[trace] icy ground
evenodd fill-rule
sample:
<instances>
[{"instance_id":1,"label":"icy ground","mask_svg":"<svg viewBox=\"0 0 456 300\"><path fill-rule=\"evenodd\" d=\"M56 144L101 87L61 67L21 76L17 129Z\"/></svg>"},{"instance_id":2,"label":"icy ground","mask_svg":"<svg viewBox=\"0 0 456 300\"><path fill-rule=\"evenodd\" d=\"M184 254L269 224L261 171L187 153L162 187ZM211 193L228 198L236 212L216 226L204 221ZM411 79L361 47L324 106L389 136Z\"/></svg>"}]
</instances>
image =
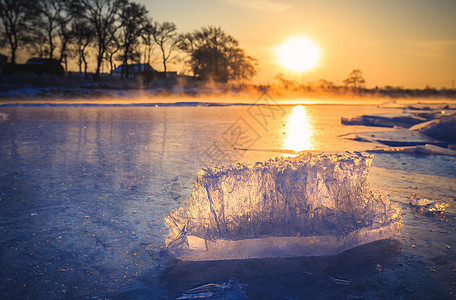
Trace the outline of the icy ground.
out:
<instances>
[{"instance_id":1,"label":"icy ground","mask_svg":"<svg viewBox=\"0 0 456 300\"><path fill-rule=\"evenodd\" d=\"M169 259L162 250L167 232L163 218L189 196L195 174L202 166L222 162L265 160L280 154L274 151L234 151L228 142L260 150L283 149L283 142L287 134L287 119L293 107L284 107L261 119L246 106L220 107L102 107L0 107L7 116L0 118L0 298L90 298L95 297L151 299L185 297L193 295L223 295L234 298L320 298L409 299L454 297L456 277L456 223L454 214L446 213L438 218L420 214L408 207L406 195L426 193L426 197L456 197L456 158L441 156L413 156L402 154L376 154L372 165L383 168L376 178L389 178L387 183L380 181L393 200L399 202L404 212L404 230L399 238L362 246L336 256L315 258L250 260L235 262L186 263ZM309 137L310 149L332 151L367 149L368 145L336 137L351 132L366 131L366 127L343 127L339 117L384 112L374 106L342 106L317 105L305 107L312 129ZM232 139L237 129L244 129L242 139Z\"/></svg>"}]
</instances>

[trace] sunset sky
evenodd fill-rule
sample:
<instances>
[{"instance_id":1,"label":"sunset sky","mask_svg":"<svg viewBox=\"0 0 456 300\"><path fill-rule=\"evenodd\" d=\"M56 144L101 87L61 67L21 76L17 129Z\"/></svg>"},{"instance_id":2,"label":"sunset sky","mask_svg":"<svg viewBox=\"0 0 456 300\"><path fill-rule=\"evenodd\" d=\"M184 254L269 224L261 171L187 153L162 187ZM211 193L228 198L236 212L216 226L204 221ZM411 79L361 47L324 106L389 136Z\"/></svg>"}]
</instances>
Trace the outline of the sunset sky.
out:
<instances>
[{"instance_id":1,"label":"sunset sky","mask_svg":"<svg viewBox=\"0 0 456 300\"><path fill-rule=\"evenodd\" d=\"M276 74L283 73L286 78L297 80L301 82L316 81L322 78L340 84L353 69L359 69L363 72L368 87L391 85L412 88L422 88L426 86L451 88L456 77L456 0L450 0L346 0L342 1L330 0L309 1L287 0L217 0L213 1L201 0L169 0L165 1L137 0L147 7L153 19L160 22L171 21L177 25L179 32L186 32L210 25L219 26L237 39L248 54L259 60L259 72L257 83L272 81ZM295 36L304 36L314 41L321 49L321 56L318 66L309 71L297 74L289 71L278 64L275 52L275 47Z\"/></svg>"}]
</instances>

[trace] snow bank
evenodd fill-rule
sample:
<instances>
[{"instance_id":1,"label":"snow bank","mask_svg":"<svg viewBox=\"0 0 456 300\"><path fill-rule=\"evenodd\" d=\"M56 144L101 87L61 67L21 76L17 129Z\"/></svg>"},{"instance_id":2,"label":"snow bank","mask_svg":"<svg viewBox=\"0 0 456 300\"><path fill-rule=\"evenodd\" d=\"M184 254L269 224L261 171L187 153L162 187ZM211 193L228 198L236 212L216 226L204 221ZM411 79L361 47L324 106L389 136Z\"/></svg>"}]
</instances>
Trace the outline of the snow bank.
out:
<instances>
[{"instance_id":1,"label":"snow bank","mask_svg":"<svg viewBox=\"0 0 456 300\"><path fill-rule=\"evenodd\" d=\"M383 195L371 190L368 180L368 173L373 156L357 152L337 154L304 154L294 158L281 158L251 165L245 164L200 170L190 197L179 207L164 218L170 234L166 237L166 244L170 255L183 260L207 260L240 259L270 257L285 257L336 254L352 247L399 234L403 226L400 208Z\"/></svg>"}]
</instances>

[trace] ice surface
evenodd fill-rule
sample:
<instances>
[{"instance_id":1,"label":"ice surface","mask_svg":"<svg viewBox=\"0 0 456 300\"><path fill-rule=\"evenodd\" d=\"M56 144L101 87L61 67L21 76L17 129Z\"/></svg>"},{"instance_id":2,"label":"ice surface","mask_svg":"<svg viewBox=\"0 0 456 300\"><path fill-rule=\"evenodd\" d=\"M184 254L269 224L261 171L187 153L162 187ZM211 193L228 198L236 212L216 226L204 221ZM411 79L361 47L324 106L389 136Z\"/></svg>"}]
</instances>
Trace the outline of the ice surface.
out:
<instances>
[{"instance_id":1,"label":"ice surface","mask_svg":"<svg viewBox=\"0 0 456 300\"><path fill-rule=\"evenodd\" d=\"M195 262L166 259L160 249L166 245L163 236L168 234L163 218L189 196L198 170L211 162L206 150L215 142L222 146L222 134L232 122L241 116L248 121L247 107L43 107L0 107L0 111L9 115L0 126L0 299L78 299L83 298L174 299L208 283L227 284L231 278L246 286L245 296L255 299L309 298L346 299L349 294L378 299L444 299L454 292L456 252L455 216L456 156L419 156L399 153L376 154L369 172L370 182L402 207L404 228L399 239L374 242L331 256L278 259L231 260ZM386 111L363 103L363 105L310 105L305 107L314 129L313 149L329 151L372 149L372 145L336 137L347 133L366 131L365 127L351 127L340 125L340 117ZM447 199L451 205L442 213L446 220L416 211L408 202L413 194L436 201ZM258 128L262 136L254 148L274 149L282 145L283 126L293 106L284 106L287 114L266 132ZM271 152L242 151L244 161L264 161L275 155ZM329 276L353 281L348 287L335 285ZM223 290L223 296L237 292L234 288ZM221 160L225 165L231 160Z\"/></svg>"},{"instance_id":2,"label":"ice surface","mask_svg":"<svg viewBox=\"0 0 456 300\"><path fill-rule=\"evenodd\" d=\"M286 257L312 255L328 255L335 254L364 243L391 237L400 233L402 226L401 209L382 194L371 190L368 180L369 169L373 156L358 152L346 153L333 154L303 154L297 157L279 158L265 162L211 168L200 171L190 196L180 207L172 211L165 219L170 234L166 237L166 244L171 255L184 260L205 260L238 259L266 257Z\"/></svg>"}]
</instances>

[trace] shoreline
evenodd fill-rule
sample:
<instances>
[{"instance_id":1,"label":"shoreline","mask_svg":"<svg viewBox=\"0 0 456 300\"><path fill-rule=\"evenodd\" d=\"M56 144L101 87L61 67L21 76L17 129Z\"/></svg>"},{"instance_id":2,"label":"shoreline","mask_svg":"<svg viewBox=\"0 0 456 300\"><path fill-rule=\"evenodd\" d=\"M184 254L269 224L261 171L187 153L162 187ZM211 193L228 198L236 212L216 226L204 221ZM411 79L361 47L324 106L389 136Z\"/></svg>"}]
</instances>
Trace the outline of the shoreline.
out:
<instances>
[{"instance_id":1,"label":"shoreline","mask_svg":"<svg viewBox=\"0 0 456 300\"><path fill-rule=\"evenodd\" d=\"M0 98L0 107L28 107L49 106L72 107L86 106L141 107L166 106L238 106L257 105L280 106L294 106L298 105L309 106L318 105L333 106L370 106L374 105L381 106L385 108L406 108L407 105L418 104L439 105L456 105L456 99L433 97L435 98L421 97L410 98L366 97L359 96L351 97L344 96L340 97L316 96L312 95L308 96L304 95L300 97L281 97L272 96L268 93L252 95L238 95L228 94L191 96L187 95L181 95L177 93L164 95L145 95L141 93L131 93L133 94L115 95L105 94L101 96L95 97L90 96L86 97L81 96L75 97L38 97L38 96L19 98Z\"/></svg>"}]
</instances>

